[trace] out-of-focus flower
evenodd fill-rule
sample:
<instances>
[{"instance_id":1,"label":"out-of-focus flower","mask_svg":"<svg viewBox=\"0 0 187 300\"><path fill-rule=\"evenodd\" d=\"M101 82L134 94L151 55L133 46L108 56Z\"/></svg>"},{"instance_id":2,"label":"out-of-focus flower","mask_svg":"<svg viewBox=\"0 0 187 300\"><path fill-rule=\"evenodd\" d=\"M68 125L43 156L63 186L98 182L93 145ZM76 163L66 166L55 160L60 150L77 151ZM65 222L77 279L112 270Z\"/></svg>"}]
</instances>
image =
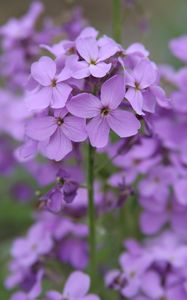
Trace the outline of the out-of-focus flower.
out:
<instances>
[{"instance_id":1,"label":"out-of-focus flower","mask_svg":"<svg viewBox=\"0 0 187 300\"><path fill-rule=\"evenodd\" d=\"M89 289L90 285L90 281L89 276L81 272L77 271L75 271L70 275L65 284L63 292L61 293L54 291L50 291L47 293L46 300L59 300L68 298L70 300L75 300L73 299L82 300L86 299L91 300L99 300L100 298L94 294L88 294Z\"/></svg>"}]
</instances>

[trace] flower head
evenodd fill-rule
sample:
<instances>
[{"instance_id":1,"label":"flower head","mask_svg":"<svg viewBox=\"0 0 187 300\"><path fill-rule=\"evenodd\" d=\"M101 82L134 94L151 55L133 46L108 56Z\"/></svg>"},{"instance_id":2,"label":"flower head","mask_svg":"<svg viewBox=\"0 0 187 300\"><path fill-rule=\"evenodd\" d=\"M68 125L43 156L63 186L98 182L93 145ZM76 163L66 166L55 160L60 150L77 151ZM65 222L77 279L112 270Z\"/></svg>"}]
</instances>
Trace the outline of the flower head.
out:
<instances>
[{"instance_id":1,"label":"flower head","mask_svg":"<svg viewBox=\"0 0 187 300\"><path fill-rule=\"evenodd\" d=\"M69 78L69 74L64 69L59 73L57 73L57 69L56 64L50 57L45 56L40 58L38 62L33 63L31 67L31 75L38 87L32 94L28 97L27 102L28 107L32 110L41 110L46 108L50 106L54 108L63 108L72 90L72 89L67 83L63 82Z\"/></svg>"},{"instance_id":2,"label":"flower head","mask_svg":"<svg viewBox=\"0 0 187 300\"><path fill-rule=\"evenodd\" d=\"M100 99L95 96L91 94L85 93L80 94L71 98L67 105L68 110L74 115L83 118L93 119L87 124L87 129L88 135L90 139L91 144L96 147L101 148L107 145L109 138L109 133L111 128L115 133L121 137L128 137L136 134L140 127L140 123L132 113L118 108L122 101L124 97L124 80L120 75L116 75L108 80L102 85L101 90L101 94Z\"/></svg>"}]
</instances>

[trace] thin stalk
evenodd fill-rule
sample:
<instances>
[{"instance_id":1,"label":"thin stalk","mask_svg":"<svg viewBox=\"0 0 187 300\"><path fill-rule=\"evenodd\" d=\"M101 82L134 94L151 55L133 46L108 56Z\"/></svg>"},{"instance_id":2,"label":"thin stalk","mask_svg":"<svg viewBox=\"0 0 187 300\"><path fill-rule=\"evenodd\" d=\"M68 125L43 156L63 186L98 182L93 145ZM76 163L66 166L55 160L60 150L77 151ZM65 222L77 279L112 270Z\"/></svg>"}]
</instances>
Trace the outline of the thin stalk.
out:
<instances>
[{"instance_id":1,"label":"thin stalk","mask_svg":"<svg viewBox=\"0 0 187 300\"><path fill-rule=\"evenodd\" d=\"M87 170L87 179L88 199L88 213L89 233L89 250L90 258L89 267L90 275L92 280L92 284L93 286L95 281L96 275L95 276L96 265L96 250L95 229L95 217L94 196L94 159L95 149L91 146L90 142L88 145Z\"/></svg>"},{"instance_id":2,"label":"thin stalk","mask_svg":"<svg viewBox=\"0 0 187 300\"><path fill-rule=\"evenodd\" d=\"M121 42L122 36L122 13L121 0L113 0L113 35L115 40L119 43Z\"/></svg>"}]
</instances>

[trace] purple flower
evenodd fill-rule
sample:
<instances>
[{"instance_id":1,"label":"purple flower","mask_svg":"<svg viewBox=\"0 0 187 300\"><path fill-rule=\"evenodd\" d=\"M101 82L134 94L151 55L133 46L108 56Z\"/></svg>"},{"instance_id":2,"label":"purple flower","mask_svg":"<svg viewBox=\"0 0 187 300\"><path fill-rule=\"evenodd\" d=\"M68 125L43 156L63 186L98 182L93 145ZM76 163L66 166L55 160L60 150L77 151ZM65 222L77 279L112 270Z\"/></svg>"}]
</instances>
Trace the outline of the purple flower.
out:
<instances>
[{"instance_id":1,"label":"purple flower","mask_svg":"<svg viewBox=\"0 0 187 300\"><path fill-rule=\"evenodd\" d=\"M154 111L155 101L155 97L151 96L151 93L147 95L147 89L152 86L155 82L157 78L157 71L155 66L149 61L145 59L142 59L134 68L132 71L128 71L126 75L126 83L128 87L128 89L125 95L125 97L130 103L133 108L136 112L136 113L140 115L144 114L142 110Z\"/></svg>"},{"instance_id":2,"label":"purple flower","mask_svg":"<svg viewBox=\"0 0 187 300\"><path fill-rule=\"evenodd\" d=\"M125 178L126 183L131 184L136 180L137 176L141 174L147 174L152 167L158 163L161 159L160 155L155 155L157 147L158 146L155 140L153 139L152 139L145 138L140 140L140 142L134 145L133 146L127 153L116 155L116 157L114 160L114 164L119 167L124 168L121 173L116 173L111 176L110 181L109 181L111 185L116 186L121 182L123 177Z\"/></svg>"},{"instance_id":3,"label":"purple flower","mask_svg":"<svg viewBox=\"0 0 187 300\"><path fill-rule=\"evenodd\" d=\"M185 35L183 36L181 36L171 40L169 45L170 47L170 49L173 54L174 55L178 58L185 62L186 64L187 60L187 36Z\"/></svg>"},{"instance_id":4,"label":"purple flower","mask_svg":"<svg viewBox=\"0 0 187 300\"><path fill-rule=\"evenodd\" d=\"M54 110L54 116L42 116L37 118L33 118L33 119L29 121L27 126L26 131L27 136L40 143L42 149L42 153L47 157L54 160L58 161L64 158L68 153L72 151L72 142L79 142L84 141L87 137L85 126L85 120L83 119L68 115L67 111L65 108L61 110Z\"/></svg>"},{"instance_id":5,"label":"purple flower","mask_svg":"<svg viewBox=\"0 0 187 300\"><path fill-rule=\"evenodd\" d=\"M97 300L101 299L97 296L93 294L88 294L88 292L90 285L90 281L89 276L81 272L77 271L75 271L70 275L65 284L64 288L63 293L61 293L54 291L49 291L47 294L46 300L61 300L65 299L72 300Z\"/></svg>"},{"instance_id":6,"label":"purple flower","mask_svg":"<svg viewBox=\"0 0 187 300\"><path fill-rule=\"evenodd\" d=\"M5 38L16 39L25 39L29 37L33 32L33 28L39 16L40 16L44 9L43 4L38 1L36 2L35 2L31 5L29 11L22 18L18 19L13 18L9 20L6 24L1 27L0 28L0 35L7 37Z\"/></svg>"},{"instance_id":7,"label":"purple flower","mask_svg":"<svg viewBox=\"0 0 187 300\"><path fill-rule=\"evenodd\" d=\"M16 292L11 298L11 300L34 300L40 296L42 290L41 283L43 276L43 270L41 270L37 273L36 280L36 281L28 293L22 292Z\"/></svg>"},{"instance_id":8,"label":"purple flower","mask_svg":"<svg viewBox=\"0 0 187 300\"><path fill-rule=\"evenodd\" d=\"M88 135L90 139L91 144L96 147L101 148L107 145L108 142L110 129L111 129L121 137L128 137L136 134L141 126L139 122L132 113L119 109L118 108L124 97L124 81L122 77L117 75L108 80L102 85L101 90L101 100L95 96L91 94L85 93L80 94L72 98L67 104L67 108L73 115L84 118L92 118L92 120L88 123L87 128Z\"/></svg>"},{"instance_id":9,"label":"purple flower","mask_svg":"<svg viewBox=\"0 0 187 300\"><path fill-rule=\"evenodd\" d=\"M52 212L57 213L61 211L64 207L64 203L65 201L68 205L69 204L73 201L77 194L77 191L79 186L78 182L74 181L68 173L61 169L58 171L57 178L57 185L40 198L41 203L43 203L45 208L51 211Z\"/></svg>"},{"instance_id":10,"label":"purple flower","mask_svg":"<svg viewBox=\"0 0 187 300\"><path fill-rule=\"evenodd\" d=\"M70 236L69 238L62 240L61 244L59 245L58 252L58 257L63 263L67 263L72 266L76 269L82 270L83 269L87 266L88 262L88 245L86 240L84 240L79 237L72 237Z\"/></svg>"},{"instance_id":11,"label":"purple flower","mask_svg":"<svg viewBox=\"0 0 187 300\"><path fill-rule=\"evenodd\" d=\"M121 292L123 296L128 297L132 297L136 295L141 288L141 283L143 275L148 267L150 266L151 261L151 257L148 255L144 255L136 257L125 253L120 257L120 263L124 274L127 280L127 281L126 285L122 286Z\"/></svg>"},{"instance_id":12,"label":"purple flower","mask_svg":"<svg viewBox=\"0 0 187 300\"><path fill-rule=\"evenodd\" d=\"M155 196L150 198L140 198L139 201L144 210L140 216L140 225L141 229L144 234L154 234L158 232L163 226L169 223L170 227L172 227L176 232L181 233L185 233L187 221L186 217L187 215L187 210L186 206L180 204L174 199L167 198L163 198L157 199Z\"/></svg>"},{"instance_id":13,"label":"purple flower","mask_svg":"<svg viewBox=\"0 0 187 300\"><path fill-rule=\"evenodd\" d=\"M43 228L42 224L36 224L38 225L32 227L29 232L26 238L18 238L13 244L13 246L11 252L13 258L17 260L21 266L26 267L32 266L33 264L37 262L40 257L40 256L45 255L49 253L53 246L53 242L49 233Z\"/></svg>"},{"instance_id":14,"label":"purple flower","mask_svg":"<svg viewBox=\"0 0 187 300\"><path fill-rule=\"evenodd\" d=\"M63 69L60 73L57 74L57 70L56 63L50 58L46 56L40 58L38 62L33 63L31 67L31 75L38 85L38 88L26 99L28 107L32 110L41 110L46 108L50 106L54 108L63 108L72 90L72 89L68 84L63 82L65 80L69 78L69 74Z\"/></svg>"},{"instance_id":15,"label":"purple flower","mask_svg":"<svg viewBox=\"0 0 187 300\"><path fill-rule=\"evenodd\" d=\"M76 41L76 49L82 60L80 62L77 57L71 57L73 58L68 65L68 66L71 71L71 76L78 79L87 77L91 75L97 78L101 78L105 76L110 70L113 64L109 63L104 62L114 55L120 49L110 40L108 40L108 43L103 44L98 41L92 37L79 37Z\"/></svg>"},{"instance_id":16,"label":"purple flower","mask_svg":"<svg viewBox=\"0 0 187 300\"><path fill-rule=\"evenodd\" d=\"M153 166L148 174L147 178L142 179L139 184L139 190L140 194L144 197L154 197L159 200L163 201L169 197L169 188L173 183L175 179L174 169L170 167L159 165L155 166Z\"/></svg>"}]
</instances>

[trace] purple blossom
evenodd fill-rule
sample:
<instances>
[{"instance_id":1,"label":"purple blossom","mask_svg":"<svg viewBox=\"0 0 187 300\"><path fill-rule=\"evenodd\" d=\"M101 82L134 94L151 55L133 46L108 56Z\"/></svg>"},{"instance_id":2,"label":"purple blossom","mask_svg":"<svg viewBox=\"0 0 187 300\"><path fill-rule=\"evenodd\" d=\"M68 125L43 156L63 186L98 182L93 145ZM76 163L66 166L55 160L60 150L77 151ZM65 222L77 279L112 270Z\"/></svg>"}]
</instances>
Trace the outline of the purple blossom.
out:
<instances>
[{"instance_id":1,"label":"purple blossom","mask_svg":"<svg viewBox=\"0 0 187 300\"><path fill-rule=\"evenodd\" d=\"M54 111L54 116L43 116L30 120L27 125L26 132L27 136L40 143L42 149L42 153L47 157L54 160L58 161L62 159L69 153L72 151L72 142L79 142L84 141L87 137L85 126L85 120L83 119L68 115L67 109L63 109Z\"/></svg>"},{"instance_id":2,"label":"purple blossom","mask_svg":"<svg viewBox=\"0 0 187 300\"><path fill-rule=\"evenodd\" d=\"M43 255L47 255L49 253L53 246L53 242L48 232L45 232L43 226L40 224L35 225L37 226L32 227L28 234L29 235L25 238L18 238L14 243L11 252L12 256L18 261L20 265L24 267L28 267L37 262L39 258Z\"/></svg>"},{"instance_id":3,"label":"purple blossom","mask_svg":"<svg viewBox=\"0 0 187 300\"><path fill-rule=\"evenodd\" d=\"M28 293L22 292L16 292L11 298L11 300L35 300L37 296L38 297L40 296L42 289L41 285L43 274L43 270L41 270L37 273L36 280L36 281Z\"/></svg>"},{"instance_id":4,"label":"purple blossom","mask_svg":"<svg viewBox=\"0 0 187 300\"><path fill-rule=\"evenodd\" d=\"M111 129L121 137L128 137L136 134L141 126L139 122L131 112L125 111L118 108L122 101L124 97L124 82L122 76L114 76L103 84L101 88L101 100L92 94L84 93L78 95L73 97L67 104L67 108L73 115L84 118L93 118L87 125L87 130L90 141L93 146L100 148L106 146L108 142L110 129Z\"/></svg>"},{"instance_id":5,"label":"purple blossom","mask_svg":"<svg viewBox=\"0 0 187 300\"><path fill-rule=\"evenodd\" d=\"M110 70L112 65L111 63L106 63L105 61L116 53L119 49L111 43L109 41L108 43L104 45L100 44L94 37L82 38L81 37L76 40L76 48L78 53L82 59L83 61L79 62L78 60L77 65L78 69L77 69L74 74L74 69L72 69L73 77L76 78L83 78L87 77L91 75L97 78L101 78L105 76Z\"/></svg>"},{"instance_id":6,"label":"purple blossom","mask_svg":"<svg viewBox=\"0 0 187 300\"><path fill-rule=\"evenodd\" d=\"M184 36L181 36L171 40L169 45L170 49L173 54L174 55L178 58L185 62L186 64L187 60L186 50L187 48L187 37L186 35L182 35Z\"/></svg>"},{"instance_id":7,"label":"purple blossom","mask_svg":"<svg viewBox=\"0 0 187 300\"><path fill-rule=\"evenodd\" d=\"M143 113L144 115L143 110L153 112L156 103L155 98L153 94L147 89L154 85L155 84L157 77L157 72L156 68L150 61L143 59L134 67L134 69L126 74L126 83L128 87L128 89L125 95L126 98L136 112L136 113L142 115Z\"/></svg>"},{"instance_id":8,"label":"purple blossom","mask_svg":"<svg viewBox=\"0 0 187 300\"><path fill-rule=\"evenodd\" d=\"M52 212L57 213L63 210L64 206L64 202L68 204L69 204L73 201L77 194L77 191L79 186L78 181L74 181L68 173L61 169L60 169L57 174L57 183L55 187L54 187L44 195L40 198L41 203L43 203L42 206L44 205L45 208Z\"/></svg>"},{"instance_id":9,"label":"purple blossom","mask_svg":"<svg viewBox=\"0 0 187 300\"><path fill-rule=\"evenodd\" d=\"M54 291L48 291L46 300L60 300L68 298L70 300L75 300L73 299L82 300L86 299L91 300L97 300L101 299L97 296L93 294L88 294L89 289L90 285L90 281L89 276L81 272L77 271L75 271L70 275L65 284L63 292L61 293Z\"/></svg>"},{"instance_id":10,"label":"purple blossom","mask_svg":"<svg viewBox=\"0 0 187 300\"><path fill-rule=\"evenodd\" d=\"M50 58L46 56L40 58L38 62L33 63L31 67L31 76L36 82L38 86L37 90L32 94L28 97L27 102L28 107L32 110L41 110L46 108L49 106L56 109L64 107L67 100L72 90L72 89L67 83L63 82L69 78L69 74L64 69L59 73L57 73L56 63Z\"/></svg>"}]
</instances>

